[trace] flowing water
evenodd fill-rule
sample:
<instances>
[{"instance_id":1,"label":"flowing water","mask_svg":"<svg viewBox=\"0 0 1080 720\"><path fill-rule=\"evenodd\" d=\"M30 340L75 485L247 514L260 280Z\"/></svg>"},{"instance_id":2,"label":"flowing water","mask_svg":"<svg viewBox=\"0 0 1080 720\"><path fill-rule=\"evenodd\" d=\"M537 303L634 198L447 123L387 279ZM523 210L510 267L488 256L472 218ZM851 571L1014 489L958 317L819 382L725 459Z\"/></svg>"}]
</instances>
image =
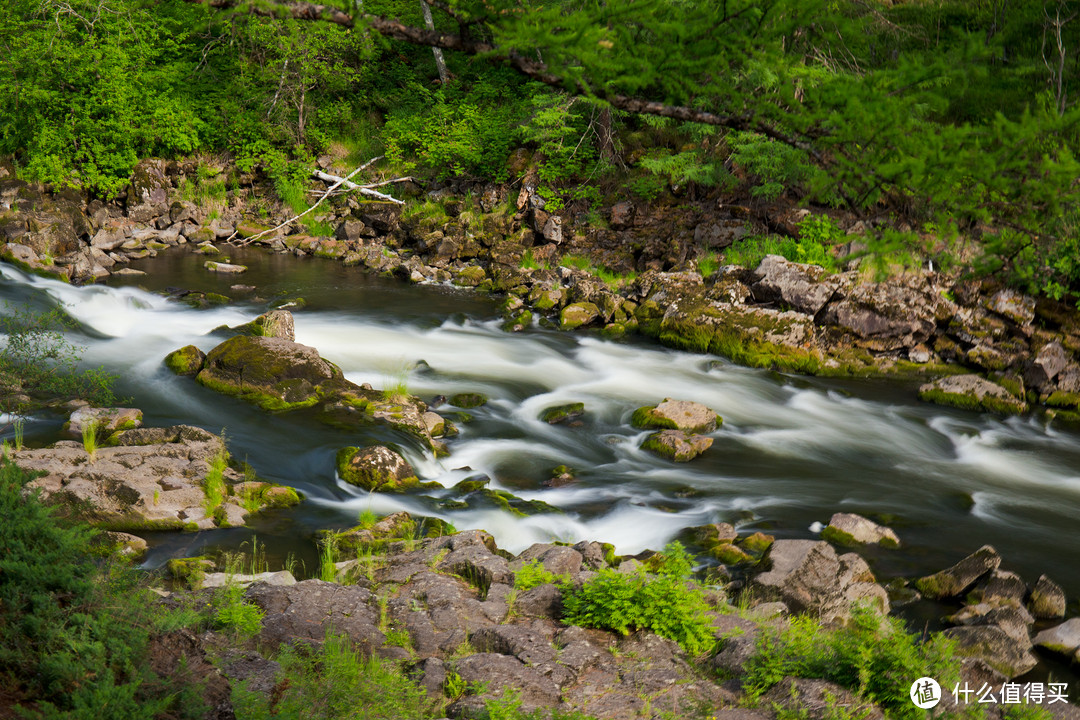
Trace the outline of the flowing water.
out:
<instances>
[{"instance_id":1,"label":"flowing water","mask_svg":"<svg viewBox=\"0 0 1080 720\"><path fill-rule=\"evenodd\" d=\"M721 357L668 350L643 340L621 342L539 328L518 335L502 332L495 302L471 292L443 286L410 286L325 261L237 251L232 258L251 266L243 276L216 276L201 269L202 257L175 251L134 265L152 271L148 276L78 289L2 267L1 299L45 308L61 304L81 326L71 339L86 347L84 361L119 374L118 391L145 412L145 425L191 424L226 433L233 457L249 460L260 476L299 488L308 499L298 507L257 521L254 528L152 535L147 567L210 548L235 548L255 534L275 558L292 552L310 570L316 566L313 534L320 529L350 527L366 508L380 514L398 510L443 518L460 529L485 528L508 550L519 551L536 541L594 539L613 543L620 554L660 548L684 528L722 520L782 537L807 538L836 511L852 511L883 518L899 533L905 549L868 553L879 576L914 576L939 569L988 542L1030 583L1045 571L1076 598L1080 577L1074 570L1080 557L1080 434L1033 417L1003 419L917 403L911 386L875 381L838 381L790 376L735 366ZM437 460L404 435L378 428L348 433L319 424L307 413L272 415L171 374L161 363L167 352L190 343L208 351L222 339L210 330L247 321L265 310L270 298L302 296L308 304L295 312L297 338L340 366L351 381L383 387L405 377L410 392L424 398L478 391L491 398L449 443L451 456ZM333 459L340 446L395 442L423 478L448 486L481 472L522 498L542 500L564 511L522 518L498 511L441 510L437 492L427 496L368 494L337 479ZM711 449L690 464L670 464L638 449L644 434L628 424L633 409L667 398L699 400L724 416ZM168 286L238 295L228 287L238 282L256 285L258 296L216 309L195 310L157 293ZM587 411L580 427L549 426L537 417L548 406L583 401ZM26 428L30 442L52 441L64 417L35 417ZM562 463L576 469L577 482L557 489L543 486L553 467Z\"/></svg>"}]
</instances>

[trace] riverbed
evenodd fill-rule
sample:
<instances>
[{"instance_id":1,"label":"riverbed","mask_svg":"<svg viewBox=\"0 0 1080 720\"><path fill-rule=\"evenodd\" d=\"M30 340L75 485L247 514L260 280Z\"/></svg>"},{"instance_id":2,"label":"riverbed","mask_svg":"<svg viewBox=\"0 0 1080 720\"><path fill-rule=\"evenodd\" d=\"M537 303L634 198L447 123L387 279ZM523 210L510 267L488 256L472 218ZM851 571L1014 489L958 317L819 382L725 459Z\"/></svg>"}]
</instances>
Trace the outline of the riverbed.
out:
<instances>
[{"instance_id":1,"label":"riverbed","mask_svg":"<svg viewBox=\"0 0 1080 720\"><path fill-rule=\"evenodd\" d=\"M70 340L85 347L84 362L118 374L117 392L145 413L145 425L194 424L226 435L231 453L269 480L295 487L307 497L299 507L258 520L251 528L151 535L145 567L212 549L236 549L256 536L274 565L290 557L301 575L316 569L315 532L352 526L364 509L380 514L398 510L446 520L459 529L484 528L507 550L520 551L534 542L596 540L613 543L620 554L660 548L686 528L721 521L787 538L807 538L836 511L863 513L895 528L904 548L866 553L879 577L914 576L938 570L988 542L1031 584L1045 572L1075 598L1079 593L1080 433L1035 415L1007 419L918 403L911 385L893 381L825 380L739 367L718 356L673 351L643 339L607 340L594 333L567 333L537 325L522 333L503 332L496 299L451 286L412 285L327 261L234 249L231 260L250 266L245 275L217 275L202 269L204 258L179 248L131 265L149 275L111 279L108 285L77 287L26 275L5 264L0 297L45 308L60 305L80 324ZM379 428L344 433L317 422L310 413L269 414L169 373L161 361L169 351L191 343L207 351L225 338L213 329L247 322L276 302L304 298L294 310L297 341L315 347L355 382L381 387L405 381L409 392L425 399L477 391L490 398L448 443L450 456L437 459L408 436ZM341 446L392 443L423 477L446 486L484 473L492 486L548 503L562 511L521 518L499 510L446 510L437 490L418 495L369 494L336 478L333 456ZM669 397L703 402L725 418L709 451L691 463L674 465L638 449L644 434L628 423L633 410ZM169 288L219 293L235 298L230 305L197 310L166 296ZM543 408L583 401L587 412L577 426L549 425L538 418ZM64 416L33 417L26 431L30 444L54 442ZM573 467L577 481L555 489L545 484L557 464ZM255 286L253 293L231 289L236 283Z\"/></svg>"}]
</instances>

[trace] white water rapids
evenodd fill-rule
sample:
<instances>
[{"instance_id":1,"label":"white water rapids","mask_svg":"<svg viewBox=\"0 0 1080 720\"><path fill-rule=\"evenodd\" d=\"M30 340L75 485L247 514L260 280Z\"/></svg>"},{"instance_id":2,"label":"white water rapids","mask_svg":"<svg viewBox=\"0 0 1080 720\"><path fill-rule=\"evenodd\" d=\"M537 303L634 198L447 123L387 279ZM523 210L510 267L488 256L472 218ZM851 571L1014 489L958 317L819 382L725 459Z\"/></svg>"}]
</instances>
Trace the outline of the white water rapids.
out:
<instances>
[{"instance_id":1,"label":"white water rapids","mask_svg":"<svg viewBox=\"0 0 1080 720\"><path fill-rule=\"evenodd\" d=\"M594 336L538 329L520 334L503 333L493 313L477 316L474 298L464 316L455 310L465 291L427 287L386 289L357 274L347 282L364 286L363 298L352 298L344 285L295 315L297 339L340 366L351 381L382 387L405 378L409 392L422 398L478 391L491 398L449 443L451 456L437 460L401 438L378 435L352 437L303 417L270 415L170 374L161 363L167 352L191 343L207 352L223 338L206 334L219 325L247 322L267 306L253 303L199 311L137 287L72 287L3 267L2 296L9 301L62 306L83 328L71 338L85 347L84 362L120 375L118 391L146 412L146 425L188 423L227 433L233 456L250 461L260 475L300 488L309 499L296 510L295 533L348 525L365 508L381 514L398 509L444 518L460 529L480 527L493 533L502 547L517 552L536 541L593 539L611 542L621 554L661 547L684 528L721 520L786 537L815 537L809 527L842 510L888 518L908 550L877 557L876 568L900 575L936 569L990 541L1029 582L1045 571L1075 594L1080 584L1070 571L1080 558L1080 434L1033 417L1002 419L916 403L912 388L884 382L823 381L737 367L718 357L673 351L642 342L615 343ZM499 511L442 510L428 497L369 494L340 482L332 468L337 447L394 439L423 479L449 485L483 472L495 486L564 510L521 518ZM637 448L645 434L628 425L633 409L668 397L703 402L725 418L711 449L692 463L672 465ZM587 410L583 426L549 425L537 419L543 408L583 401ZM544 487L551 468L562 463L576 469L578 482L559 488Z\"/></svg>"}]
</instances>

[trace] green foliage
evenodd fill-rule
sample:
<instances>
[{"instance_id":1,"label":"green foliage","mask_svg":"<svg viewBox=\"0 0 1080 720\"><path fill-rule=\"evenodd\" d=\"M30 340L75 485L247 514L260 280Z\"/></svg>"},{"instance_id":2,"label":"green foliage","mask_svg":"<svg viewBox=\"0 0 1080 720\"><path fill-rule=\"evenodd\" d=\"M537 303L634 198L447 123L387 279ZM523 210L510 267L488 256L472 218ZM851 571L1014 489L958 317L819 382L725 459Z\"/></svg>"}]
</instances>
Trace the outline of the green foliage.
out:
<instances>
[{"instance_id":1,"label":"green foliage","mask_svg":"<svg viewBox=\"0 0 1080 720\"><path fill-rule=\"evenodd\" d=\"M237 720L312 720L329 718L347 720L399 720L403 718L432 718L432 705L422 689L405 676L395 664L375 656L364 658L346 636L329 634L316 650L305 645L287 646L277 658L282 667L278 686L284 690L272 697L234 686L233 701Z\"/></svg>"},{"instance_id":2,"label":"green foliage","mask_svg":"<svg viewBox=\"0 0 1080 720\"><path fill-rule=\"evenodd\" d=\"M224 472L228 466L228 454L224 451L220 451L211 458L209 471L203 481L204 500L203 505L207 515L211 515L224 501L228 494L228 490L224 478Z\"/></svg>"},{"instance_id":3,"label":"green foliage","mask_svg":"<svg viewBox=\"0 0 1080 720\"><path fill-rule=\"evenodd\" d=\"M728 135L727 142L731 151L730 158L748 173L751 195L768 201L775 200L787 191L798 192L811 177L814 170L803 152L755 133L735 131Z\"/></svg>"},{"instance_id":4,"label":"green foliage","mask_svg":"<svg viewBox=\"0 0 1080 720\"><path fill-rule=\"evenodd\" d=\"M328 534L320 541L320 556L319 579L328 582L334 582L337 577L337 571L335 564L338 559L338 546L339 540L337 535L332 534Z\"/></svg>"},{"instance_id":5,"label":"green foliage","mask_svg":"<svg viewBox=\"0 0 1080 720\"><path fill-rule=\"evenodd\" d=\"M787 676L827 679L841 685L882 706L889 716L905 720L918 720L925 714L911 703L908 694L913 677L934 676L943 686L952 684L958 677L958 663L953 660L953 643L939 634L921 645L915 636L906 632L900 620L881 617L868 608L858 608L850 626L838 629L825 629L814 619L804 616L792 618L787 629L764 628L759 638L757 652L747 663L743 689L752 697L758 697Z\"/></svg>"},{"instance_id":6,"label":"green foliage","mask_svg":"<svg viewBox=\"0 0 1080 720\"><path fill-rule=\"evenodd\" d=\"M531 248L526 250L523 255L520 268L525 269L550 269L550 264L547 262L541 263L535 260Z\"/></svg>"},{"instance_id":7,"label":"green foliage","mask_svg":"<svg viewBox=\"0 0 1080 720\"><path fill-rule=\"evenodd\" d=\"M622 573L606 567L579 590L565 590L564 595L564 619L567 623L612 630L626 635L635 630L646 629L677 642L690 654L695 656L709 651L715 643L703 593L699 585L687 581L686 575L691 567L690 558L679 543L671 543L654 565L657 575L649 575L643 567L632 573Z\"/></svg>"},{"instance_id":8,"label":"green foliage","mask_svg":"<svg viewBox=\"0 0 1080 720\"><path fill-rule=\"evenodd\" d=\"M719 267L719 260L716 251L709 251L707 254L698 259L696 263L698 271L704 279L710 277L716 272Z\"/></svg>"},{"instance_id":9,"label":"green foliage","mask_svg":"<svg viewBox=\"0 0 1080 720\"><path fill-rule=\"evenodd\" d=\"M727 263L743 266L751 269L756 268L767 255L780 255L794 262L818 265L830 271L838 270L838 264L829 247L816 240L805 238L798 239L769 235L751 237L741 240L724 251L724 256Z\"/></svg>"},{"instance_id":10,"label":"green foliage","mask_svg":"<svg viewBox=\"0 0 1080 720\"><path fill-rule=\"evenodd\" d=\"M151 674L146 656L151 629L175 627L191 620L190 615L182 618L160 611L131 568L118 561L97 559L90 544L94 533L84 525L62 525L34 494L23 494L30 477L9 462L0 462L0 546L5 549L0 555L0 606L5 620L0 624L0 674L7 696L24 705L28 717L96 718L104 707L109 707L109 717L134 720L165 715L187 718L202 716L202 703L180 675L168 681Z\"/></svg>"},{"instance_id":11,"label":"green foliage","mask_svg":"<svg viewBox=\"0 0 1080 720\"><path fill-rule=\"evenodd\" d=\"M264 614L260 608L244 599L244 587L236 582L229 582L222 588L218 598L218 607L214 615L214 625L216 629L232 633L239 638L246 638L253 637L261 631L261 625Z\"/></svg>"},{"instance_id":12,"label":"green foliage","mask_svg":"<svg viewBox=\"0 0 1080 720\"><path fill-rule=\"evenodd\" d=\"M560 584L565 585L570 581L566 575L557 575L546 570L540 560L534 560L523 565L515 574L514 589L523 592L542 584Z\"/></svg>"},{"instance_id":13,"label":"green foliage","mask_svg":"<svg viewBox=\"0 0 1080 720\"><path fill-rule=\"evenodd\" d=\"M81 434L83 446L88 455L91 463L95 460L96 451L98 446L97 442L98 426L96 422L88 422L82 428Z\"/></svg>"},{"instance_id":14,"label":"green foliage","mask_svg":"<svg viewBox=\"0 0 1080 720\"><path fill-rule=\"evenodd\" d=\"M49 397L68 398L75 397L85 399L93 405L106 407L117 402L111 388L116 378L101 368L80 370L78 366L82 348L72 344L63 333L76 328L75 323L58 308L42 313L27 307L6 306L7 314L0 316L0 332L7 336L7 341L0 353L0 375L14 376L26 393Z\"/></svg>"}]
</instances>

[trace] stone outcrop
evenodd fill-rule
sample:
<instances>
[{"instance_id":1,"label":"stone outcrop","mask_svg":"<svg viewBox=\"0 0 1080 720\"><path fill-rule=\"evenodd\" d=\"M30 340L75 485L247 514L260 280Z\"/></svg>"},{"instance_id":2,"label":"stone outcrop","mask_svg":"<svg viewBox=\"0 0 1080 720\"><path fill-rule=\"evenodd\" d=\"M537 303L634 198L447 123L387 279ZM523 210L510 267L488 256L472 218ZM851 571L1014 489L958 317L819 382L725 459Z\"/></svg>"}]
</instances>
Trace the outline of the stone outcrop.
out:
<instances>
[{"instance_id":1,"label":"stone outcrop","mask_svg":"<svg viewBox=\"0 0 1080 720\"><path fill-rule=\"evenodd\" d=\"M94 449L92 455L80 442L62 441L49 448L20 450L12 453L13 461L24 470L44 473L30 485L41 490L45 498L83 516L99 527L136 532L152 530L199 530L244 524L246 517L264 507L293 505L300 501L294 490L261 482L243 483L243 475L223 465L226 454L223 438L196 427L176 426L169 428L143 428L118 431L109 436L105 446ZM215 505L207 490L209 476L216 472L221 489Z\"/></svg>"},{"instance_id":2,"label":"stone outcrop","mask_svg":"<svg viewBox=\"0 0 1080 720\"><path fill-rule=\"evenodd\" d=\"M972 410L980 410L1002 414L1012 414L1021 413L1027 410L1027 402L1011 393L1003 386L974 374L966 374L946 377L924 385L919 390L920 400Z\"/></svg>"},{"instance_id":3,"label":"stone outcrop","mask_svg":"<svg viewBox=\"0 0 1080 720\"><path fill-rule=\"evenodd\" d=\"M806 540L777 540L772 545L766 557L768 569L751 578L750 587L758 597L782 601L794 612L810 612L826 622L843 622L850 617L851 605L857 602L865 602L883 614L889 611L889 602L884 588L877 584L867 564L855 553L838 556L832 546L825 542Z\"/></svg>"}]
</instances>

